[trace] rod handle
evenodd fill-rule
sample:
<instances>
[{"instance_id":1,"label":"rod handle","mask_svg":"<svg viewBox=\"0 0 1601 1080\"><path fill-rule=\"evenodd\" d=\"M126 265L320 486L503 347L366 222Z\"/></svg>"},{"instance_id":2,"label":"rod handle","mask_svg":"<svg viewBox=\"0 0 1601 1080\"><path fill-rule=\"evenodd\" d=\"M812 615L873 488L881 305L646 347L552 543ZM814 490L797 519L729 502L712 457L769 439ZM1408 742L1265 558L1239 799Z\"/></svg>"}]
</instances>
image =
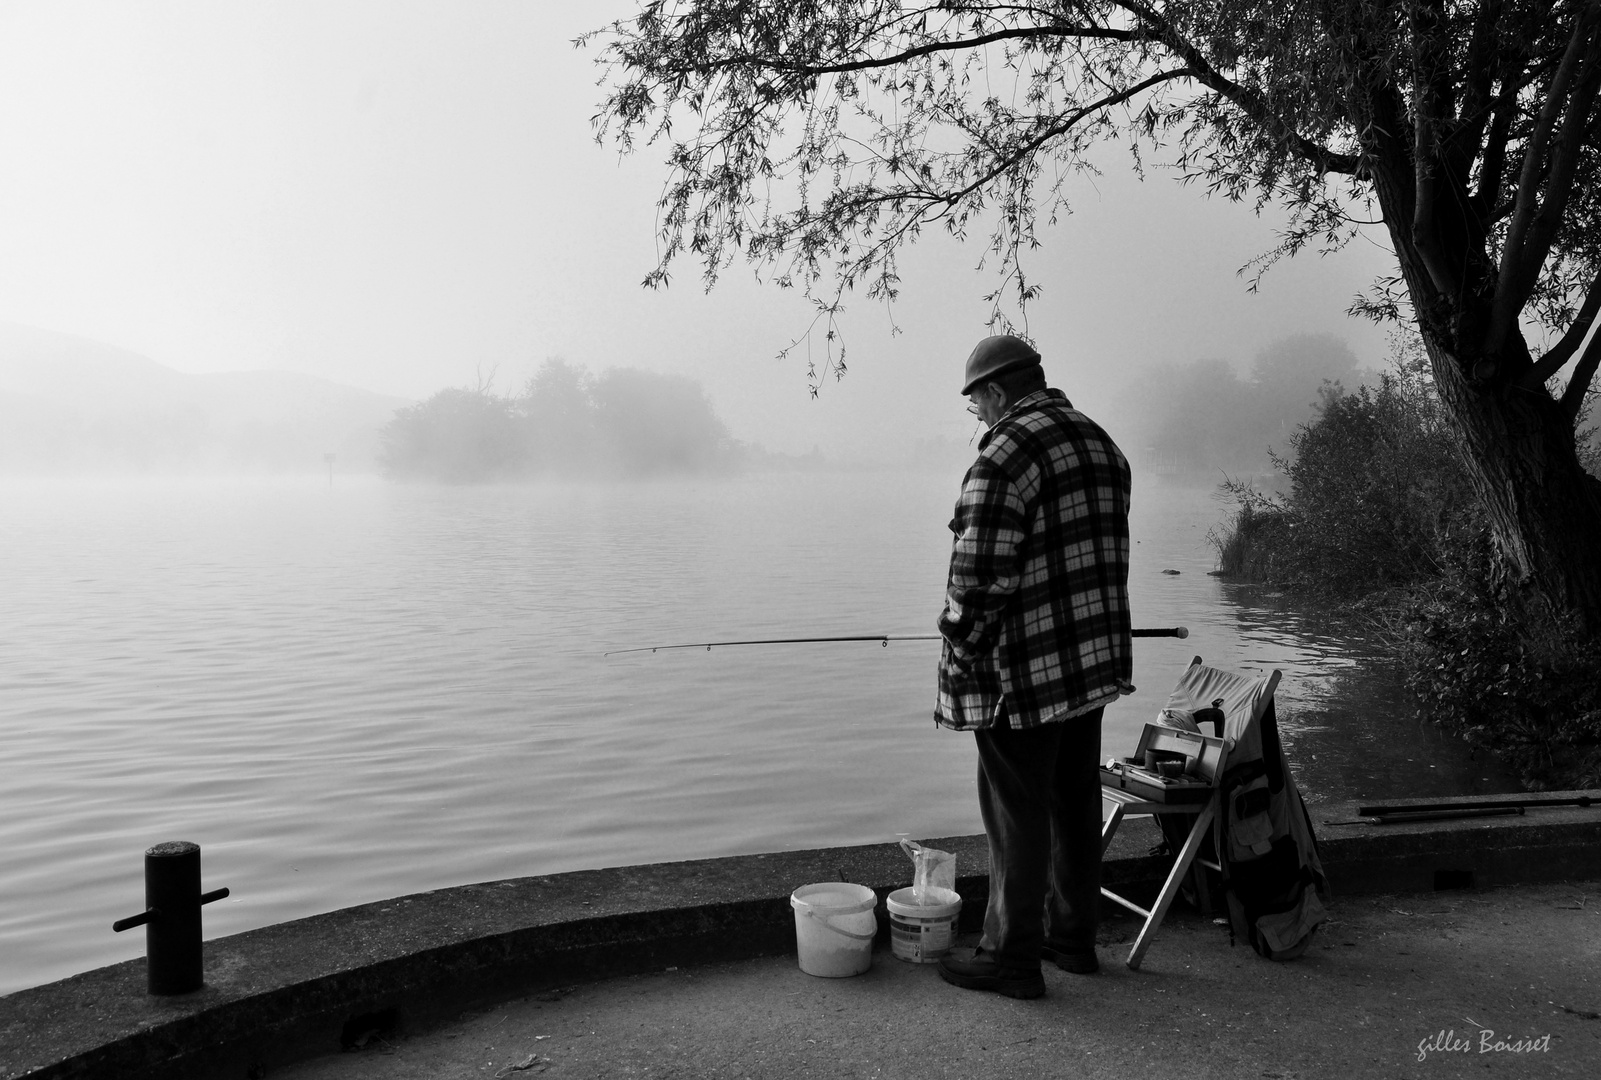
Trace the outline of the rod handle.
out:
<instances>
[{"instance_id":1,"label":"rod handle","mask_svg":"<svg viewBox=\"0 0 1601 1080\"><path fill-rule=\"evenodd\" d=\"M199 898L199 903L203 905L222 899L230 895L230 891L226 886L203 894Z\"/></svg>"}]
</instances>

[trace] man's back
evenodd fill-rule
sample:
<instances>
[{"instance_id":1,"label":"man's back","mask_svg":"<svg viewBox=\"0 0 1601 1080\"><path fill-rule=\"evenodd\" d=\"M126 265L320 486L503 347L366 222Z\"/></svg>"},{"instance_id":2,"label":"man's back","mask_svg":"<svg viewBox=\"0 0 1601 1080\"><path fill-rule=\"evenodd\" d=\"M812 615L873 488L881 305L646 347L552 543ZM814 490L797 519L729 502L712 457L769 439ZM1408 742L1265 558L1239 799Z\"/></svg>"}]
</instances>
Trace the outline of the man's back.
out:
<instances>
[{"instance_id":1,"label":"man's back","mask_svg":"<svg viewBox=\"0 0 1601 1080\"><path fill-rule=\"evenodd\" d=\"M1028 727L1085 712L1127 692L1131 671L1127 585L1129 467L1114 441L1059 391L1046 389L1023 396L987 432L966 478L951 527L956 535L942 626L951 663L942 664L938 721L946 726L965 729L988 726L1003 696L1011 726Z\"/></svg>"}]
</instances>

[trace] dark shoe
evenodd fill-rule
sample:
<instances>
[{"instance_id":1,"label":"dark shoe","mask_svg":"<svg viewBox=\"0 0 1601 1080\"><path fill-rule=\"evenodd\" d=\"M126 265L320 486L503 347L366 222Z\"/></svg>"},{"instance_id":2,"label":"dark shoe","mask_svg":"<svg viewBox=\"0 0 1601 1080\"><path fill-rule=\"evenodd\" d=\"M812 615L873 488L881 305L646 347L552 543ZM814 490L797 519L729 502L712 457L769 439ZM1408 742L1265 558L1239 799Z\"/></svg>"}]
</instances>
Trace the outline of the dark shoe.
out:
<instances>
[{"instance_id":1,"label":"dark shoe","mask_svg":"<svg viewBox=\"0 0 1601 1080\"><path fill-rule=\"evenodd\" d=\"M1045 992L1045 982L1039 969L1003 968L995 958L979 949L967 960L949 953L938 962L939 975L947 982L962 988L993 991L1012 998L1029 999L1041 997Z\"/></svg>"},{"instance_id":2,"label":"dark shoe","mask_svg":"<svg viewBox=\"0 0 1601 1080\"><path fill-rule=\"evenodd\" d=\"M1071 951L1054 947L1048 944L1041 948L1041 960L1053 962L1062 970L1074 974L1093 974L1099 971L1098 959L1093 949L1082 951Z\"/></svg>"}]
</instances>

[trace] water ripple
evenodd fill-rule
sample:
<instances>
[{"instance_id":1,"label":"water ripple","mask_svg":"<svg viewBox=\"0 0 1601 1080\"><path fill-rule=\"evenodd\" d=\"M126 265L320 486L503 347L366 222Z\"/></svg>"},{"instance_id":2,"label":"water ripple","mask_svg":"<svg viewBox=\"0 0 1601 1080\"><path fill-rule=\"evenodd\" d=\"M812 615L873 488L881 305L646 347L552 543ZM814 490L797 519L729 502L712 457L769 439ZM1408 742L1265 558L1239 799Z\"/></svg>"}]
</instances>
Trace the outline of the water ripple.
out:
<instances>
[{"instance_id":1,"label":"water ripple","mask_svg":"<svg viewBox=\"0 0 1601 1080\"><path fill-rule=\"evenodd\" d=\"M203 845L207 886L229 885L231 899L206 909L212 936L388 896L471 881L590 867L979 831L971 740L933 728L933 641L601 655L606 649L725 637L931 632L942 589L956 476L795 475L673 484L429 489L356 482L5 483L0 648L0 841L9 855L0 889L0 993L141 953L140 935L112 935L109 922L139 909L143 848L180 837ZM1190 626L1192 638L1141 640L1136 651L1136 694L1107 712L1106 752L1127 750L1192 655L1242 671L1284 670L1283 723L1303 785L1316 794L1368 785L1412 790L1445 762L1453 785L1480 768L1414 722L1393 684L1365 669L1359 643L1323 635L1298 615L1215 582L1204 534L1219 510L1206 494L1145 486L1136 505L1132 592L1140 623Z\"/></svg>"}]
</instances>

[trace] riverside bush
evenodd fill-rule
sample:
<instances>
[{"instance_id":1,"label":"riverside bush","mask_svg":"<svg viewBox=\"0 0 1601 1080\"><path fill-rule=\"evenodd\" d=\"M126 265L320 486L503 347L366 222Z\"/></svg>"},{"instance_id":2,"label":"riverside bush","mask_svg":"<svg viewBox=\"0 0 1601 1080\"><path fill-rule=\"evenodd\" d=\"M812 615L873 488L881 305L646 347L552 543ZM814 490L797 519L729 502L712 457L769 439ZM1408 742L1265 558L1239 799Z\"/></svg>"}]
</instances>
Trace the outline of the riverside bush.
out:
<instances>
[{"instance_id":1,"label":"riverside bush","mask_svg":"<svg viewBox=\"0 0 1601 1080\"><path fill-rule=\"evenodd\" d=\"M1601 641L1519 610L1498 572L1487 521L1460 466L1420 348L1414 342L1397 348L1394 369L1351 394L1326 383L1318 417L1291 436L1289 456L1275 461L1289 480L1288 494L1272 497L1233 480L1223 486L1237 505L1231 522L1211 534L1225 577L1264 582L1361 610L1389 646L1424 715L1470 741L1500 753L1532 789L1601 785Z\"/></svg>"},{"instance_id":2,"label":"riverside bush","mask_svg":"<svg viewBox=\"0 0 1601 1080\"><path fill-rule=\"evenodd\" d=\"M1237 508L1231 521L1223 532L1214 529L1209 538L1219 550L1219 570L1226 577L1259 582L1283 582L1294 573L1286 563L1293 549L1291 513L1283 505L1237 481L1227 481L1223 489L1237 499Z\"/></svg>"},{"instance_id":3,"label":"riverside bush","mask_svg":"<svg viewBox=\"0 0 1601 1080\"><path fill-rule=\"evenodd\" d=\"M1601 787L1601 642L1553 620L1516 619L1503 589L1492 587L1494 558L1487 532L1481 532L1444 575L1422 587L1398 612L1400 633L1393 636L1406 681L1427 716L1470 741L1498 752L1533 790Z\"/></svg>"},{"instance_id":4,"label":"riverside bush","mask_svg":"<svg viewBox=\"0 0 1601 1080\"><path fill-rule=\"evenodd\" d=\"M1471 490L1465 471L1458 465L1443 414L1418 355L1404 356L1377 383L1348 393L1337 384L1324 383L1316 421L1302 426L1289 438L1289 455L1273 461L1290 482L1285 497L1268 496L1234 480L1223 486L1238 504L1233 522L1212 536L1226 576L1293 587L1307 594L1349 601L1379 589L1404 587L1439 574L1456 539L1477 527Z\"/></svg>"}]
</instances>

